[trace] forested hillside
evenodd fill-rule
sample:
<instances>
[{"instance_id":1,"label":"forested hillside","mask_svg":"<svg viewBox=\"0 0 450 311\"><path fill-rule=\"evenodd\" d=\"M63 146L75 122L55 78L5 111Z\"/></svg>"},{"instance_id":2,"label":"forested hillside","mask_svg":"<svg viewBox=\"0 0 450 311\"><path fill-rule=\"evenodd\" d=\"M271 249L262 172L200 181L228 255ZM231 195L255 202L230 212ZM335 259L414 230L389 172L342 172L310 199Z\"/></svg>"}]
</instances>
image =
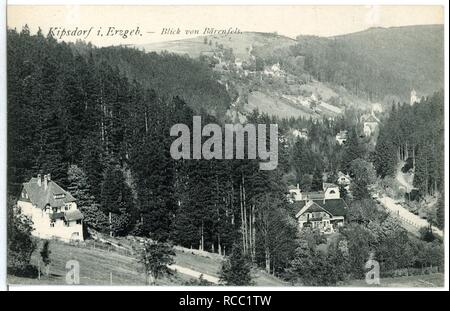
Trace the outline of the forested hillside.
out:
<instances>
[{"instance_id":1,"label":"forested hillside","mask_svg":"<svg viewBox=\"0 0 450 311\"><path fill-rule=\"evenodd\" d=\"M211 70L205 63L197 61L186 56L164 52L160 54L154 53L147 53L134 49L122 47L106 47L98 49L87 49L97 61L105 61L110 64L114 64L129 80L137 80L143 87L155 90L161 96L168 98L178 96L186 102L196 112L203 110L212 115L219 117L223 117L231 102L231 100L224 86L217 82L218 78L216 73ZM83 55L83 43L80 42L75 45L75 49L79 50Z\"/></svg>"},{"instance_id":2,"label":"forested hillside","mask_svg":"<svg viewBox=\"0 0 450 311\"><path fill-rule=\"evenodd\" d=\"M384 125L382 126L374 155L374 162L377 173L381 176L394 176L396 167L399 161L405 161L410 157L414 171L414 185L420 190L423 195L433 195L438 192L443 190L444 184L444 97L443 92L439 92L412 106L408 104L400 105L394 105L390 114Z\"/></svg>"},{"instance_id":3,"label":"forested hillside","mask_svg":"<svg viewBox=\"0 0 450 311\"><path fill-rule=\"evenodd\" d=\"M51 178L72 194L84 216L84 226L115 236L133 235L228 255L243 268L248 262L295 284L306 285L333 285L365 276L364 264L375 254L382 275L392 275L398 269L414 269L418 274L425 267L444 267L443 245L439 239L428 240L411 237L398 221L373 200L370 187L375 183L375 173L371 162L374 158L377 172L382 177L393 173L389 163L412 156L414 160L418 186L424 193L442 189L443 181L437 170L442 165L439 159L443 149L442 94L438 94L417 105L396 107L381 130L377 149L371 154L371 138L361 136L360 112L352 111L333 119L323 118L319 121L307 118L278 119L253 111L246 116L248 122L254 124L278 123L278 167L271 171L259 171L259 160L174 160L170 154L170 147L175 137L170 137L170 127L180 122L192 128L193 115L202 115L202 124L213 123L222 124L221 117L229 102L225 89L215 80L214 72L202 61L170 54L149 54L126 48L98 48L81 43L73 45L47 38L40 33L32 36L26 26L22 31L8 30L7 40L8 160L8 189L11 196L17 195L21 185L37 174L51 174ZM335 182L338 171L347 172L352 179L348 193L342 188L341 196L348 206L345 226L330 238L307 227L300 230L287 195L288 184L301 184L304 190L320 190L323 182ZM347 142L341 146L336 143L336 132L348 130ZM295 128L308 130L307 141L288 133ZM239 274L239 268L230 272Z\"/></svg>"},{"instance_id":4,"label":"forested hillside","mask_svg":"<svg viewBox=\"0 0 450 311\"><path fill-rule=\"evenodd\" d=\"M246 254L269 269L280 269L286 265L292 252L296 229L289 216L285 194L286 187L281 181L281 173L277 171L260 171L258 162L244 160L174 161L169 154L171 142L170 127L178 122L191 126L194 113L191 107L179 97L169 97L167 93L184 92L175 80L163 89L155 82L155 88L150 88L159 76L174 79L170 72L154 74L153 80L135 81L117 68L115 55L113 60L109 50L85 46L81 54L65 43L58 43L52 38L46 38L41 34L31 35L25 27L22 33L8 30L8 175L9 189L13 192L24 182L39 173L51 173L53 180L71 191L84 215L86 226L102 231L109 231L108 214L112 215L112 228L115 235L132 234L146 236L159 240L171 240L183 246L229 253L235 241L242 240ZM202 65L195 61L172 55L150 56L149 64L145 55L132 51L118 50L135 56L147 66L157 68L151 57L166 61L175 72L179 68ZM270 119L255 114L251 120L256 123L269 123ZM204 124L217 121L213 117L203 113ZM204 81L213 85L205 72Z\"/></svg>"},{"instance_id":5,"label":"forested hillside","mask_svg":"<svg viewBox=\"0 0 450 311\"><path fill-rule=\"evenodd\" d=\"M403 100L407 99L412 88L416 89L421 94L428 94L443 87L444 75L444 69L441 65L444 58L443 25L431 25L429 26L412 26L385 28L372 28L365 31L334 37L298 36L296 44L284 49L279 49L270 58L270 62L280 61L286 70L293 72L299 72L306 71L319 81L332 83L339 86L343 86L348 90L359 96L375 101L383 100L387 95L393 95ZM291 62L301 57L303 61Z\"/></svg>"}]
</instances>

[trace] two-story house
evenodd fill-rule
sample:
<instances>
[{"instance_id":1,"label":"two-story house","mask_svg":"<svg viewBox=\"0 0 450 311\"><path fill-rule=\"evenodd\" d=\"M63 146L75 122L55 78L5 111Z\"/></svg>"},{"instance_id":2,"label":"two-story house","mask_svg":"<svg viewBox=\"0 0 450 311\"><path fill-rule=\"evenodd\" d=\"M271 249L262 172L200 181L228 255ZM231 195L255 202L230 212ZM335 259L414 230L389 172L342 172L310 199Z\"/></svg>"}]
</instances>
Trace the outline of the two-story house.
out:
<instances>
[{"instance_id":1,"label":"two-story house","mask_svg":"<svg viewBox=\"0 0 450 311\"><path fill-rule=\"evenodd\" d=\"M294 203L295 218L297 219L299 229L310 228L314 230L318 230L322 233L328 234L336 231L340 227L344 225L345 219L347 213L348 207L344 200L340 199L298 201Z\"/></svg>"},{"instance_id":2,"label":"two-story house","mask_svg":"<svg viewBox=\"0 0 450 311\"><path fill-rule=\"evenodd\" d=\"M339 186L331 183L323 183L323 191L306 192L302 192L297 184L297 187L289 186L289 198L295 212L295 216L300 230L307 227L327 234L335 232L337 228L344 225L348 207L345 201L340 196Z\"/></svg>"},{"instance_id":3,"label":"two-story house","mask_svg":"<svg viewBox=\"0 0 450 311\"><path fill-rule=\"evenodd\" d=\"M37 178L33 177L29 181L24 183L21 190L20 197L17 202L17 207L21 209L21 213L29 217L33 223L33 229L32 234L38 237L46 239L57 238L65 241L78 240L83 240L83 214L78 210L75 198L68 192L62 188L55 182L51 180L50 174L42 176L38 174Z\"/></svg>"}]
</instances>

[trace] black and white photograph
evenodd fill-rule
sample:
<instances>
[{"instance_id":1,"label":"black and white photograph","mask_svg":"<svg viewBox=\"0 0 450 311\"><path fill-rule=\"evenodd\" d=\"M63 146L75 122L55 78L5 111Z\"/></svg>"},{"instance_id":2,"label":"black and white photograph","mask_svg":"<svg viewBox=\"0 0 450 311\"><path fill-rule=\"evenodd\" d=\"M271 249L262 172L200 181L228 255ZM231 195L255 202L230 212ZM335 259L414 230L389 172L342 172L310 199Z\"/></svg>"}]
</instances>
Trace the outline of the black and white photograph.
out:
<instances>
[{"instance_id":1,"label":"black and white photograph","mask_svg":"<svg viewBox=\"0 0 450 311\"><path fill-rule=\"evenodd\" d=\"M442 5L255 5L73 5L6 4L5 131L5 174L4 205L6 221L6 283L8 288L66 288L86 286L156 288L262 288L410 289L448 289L448 151L448 25L445 18L449 8ZM270 297L263 295L245 304L270 305ZM179 306L191 304L188 296ZM214 303L205 299L205 307Z\"/></svg>"}]
</instances>

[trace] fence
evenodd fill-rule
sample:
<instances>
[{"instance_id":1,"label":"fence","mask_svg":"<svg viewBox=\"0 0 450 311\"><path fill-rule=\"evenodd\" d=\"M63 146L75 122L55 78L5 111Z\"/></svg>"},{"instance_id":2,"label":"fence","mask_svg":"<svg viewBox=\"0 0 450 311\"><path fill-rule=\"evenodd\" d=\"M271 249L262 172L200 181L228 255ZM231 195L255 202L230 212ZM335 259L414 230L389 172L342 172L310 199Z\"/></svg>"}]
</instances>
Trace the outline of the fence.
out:
<instances>
[{"instance_id":1,"label":"fence","mask_svg":"<svg viewBox=\"0 0 450 311\"><path fill-rule=\"evenodd\" d=\"M381 276L384 277L397 277L408 276L421 275L432 274L442 272L444 271L442 267L436 266L429 266L431 267L415 268L405 268L393 270L389 271L381 272Z\"/></svg>"}]
</instances>

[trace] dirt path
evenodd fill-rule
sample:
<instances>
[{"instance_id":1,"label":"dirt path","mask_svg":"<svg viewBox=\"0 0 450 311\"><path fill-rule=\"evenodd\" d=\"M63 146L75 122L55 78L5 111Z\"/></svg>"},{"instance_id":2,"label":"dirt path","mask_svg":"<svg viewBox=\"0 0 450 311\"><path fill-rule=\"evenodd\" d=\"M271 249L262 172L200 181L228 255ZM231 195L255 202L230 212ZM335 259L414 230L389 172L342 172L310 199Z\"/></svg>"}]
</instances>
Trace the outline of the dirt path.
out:
<instances>
[{"instance_id":1,"label":"dirt path","mask_svg":"<svg viewBox=\"0 0 450 311\"><path fill-rule=\"evenodd\" d=\"M215 284L219 284L219 278L203 273L188 268L173 264L174 265L169 265L168 268L174 271L184 274L194 277L198 279L202 275L203 279L207 281Z\"/></svg>"},{"instance_id":2,"label":"dirt path","mask_svg":"<svg viewBox=\"0 0 450 311\"><path fill-rule=\"evenodd\" d=\"M380 197L380 201L386 209L388 209L391 215L395 216L417 229L417 230L423 227L428 227L429 225L428 221L412 213L405 208L395 202L395 200L389 197L385 196L381 198ZM438 236L443 237L443 231L434 226L432 226L433 233L437 234Z\"/></svg>"}]
</instances>

